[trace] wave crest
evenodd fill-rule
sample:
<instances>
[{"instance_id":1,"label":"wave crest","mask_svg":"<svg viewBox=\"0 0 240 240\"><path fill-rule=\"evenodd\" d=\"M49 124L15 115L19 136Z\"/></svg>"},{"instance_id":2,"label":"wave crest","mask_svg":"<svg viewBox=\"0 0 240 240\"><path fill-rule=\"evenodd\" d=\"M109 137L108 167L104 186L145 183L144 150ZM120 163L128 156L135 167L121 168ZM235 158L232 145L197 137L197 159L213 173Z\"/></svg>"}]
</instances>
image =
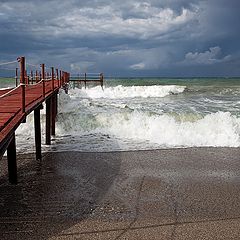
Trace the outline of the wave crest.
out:
<instances>
[{"instance_id":1,"label":"wave crest","mask_svg":"<svg viewBox=\"0 0 240 240\"><path fill-rule=\"evenodd\" d=\"M151 86L125 86L119 85L115 87L107 87L102 91L101 87L99 86L91 88L83 89L72 89L71 92L72 95L78 95L79 97L96 99L99 98L119 99L126 98L135 98L139 97L144 98L161 98L171 94L178 94L183 92L186 88L185 86L171 85L167 85L161 86L157 85Z\"/></svg>"},{"instance_id":2,"label":"wave crest","mask_svg":"<svg viewBox=\"0 0 240 240\"><path fill-rule=\"evenodd\" d=\"M109 135L119 139L131 139L134 141L144 141L152 143L161 147L198 147L203 146L226 147L240 147L240 119L232 115L228 112L220 112L209 114L203 117L197 116L178 116L178 117L167 114L159 115L152 115L142 112L134 111L126 113L126 112L111 114L102 113L98 114L93 117L92 115L70 116L66 114L61 115L60 123L59 123L58 128L62 134L90 134L88 133L95 134L100 133Z\"/></svg>"}]
</instances>

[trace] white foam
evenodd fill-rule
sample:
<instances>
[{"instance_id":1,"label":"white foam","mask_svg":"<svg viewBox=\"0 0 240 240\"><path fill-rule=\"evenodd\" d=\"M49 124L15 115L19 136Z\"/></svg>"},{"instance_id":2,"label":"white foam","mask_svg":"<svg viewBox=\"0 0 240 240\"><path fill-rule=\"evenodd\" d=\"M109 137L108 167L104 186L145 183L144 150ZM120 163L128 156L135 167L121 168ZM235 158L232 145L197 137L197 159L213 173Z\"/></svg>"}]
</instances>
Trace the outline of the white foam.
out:
<instances>
[{"instance_id":1,"label":"white foam","mask_svg":"<svg viewBox=\"0 0 240 240\"><path fill-rule=\"evenodd\" d=\"M101 98L117 99L126 98L137 98L135 97L148 98L153 97L155 98L160 97L164 97L171 94L178 94L184 92L184 91L186 87L184 86L170 85L158 86L160 85L148 86L129 86L127 87L125 86L120 85L115 87L108 87L103 89L105 90L102 90L100 86L84 89L72 89L70 93L72 97L77 95L81 97L88 98L96 99Z\"/></svg>"},{"instance_id":2,"label":"white foam","mask_svg":"<svg viewBox=\"0 0 240 240\"><path fill-rule=\"evenodd\" d=\"M64 93L60 93L59 104L59 111L56 132L59 137L68 135L80 137L84 138L91 135L90 139L84 139L84 144L89 146L78 145L80 149L91 149L93 139L97 143L103 134L106 136L104 142L109 140L104 149L111 151L114 144L110 144L110 140L120 143L114 145L119 147L124 146L124 150L133 149L139 149L137 145L141 141L141 149L152 147L153 148L184 147L215 146L214 147L240 147L240 119L229 112L219 112L203 115L194 112L190 114L182 113L167 114L162 112L152 113L145 111L125 109L124 104L112 101L107 99L98 101L89 99L82 99L84 91L89 93L88 97L93 93L91 89L83 90L71 90L69 96ZM29 115L27 119L27 123L21 125L17 130L17 137L23 145L29 137L33 138L34 129L33 128L33 115ZM113 111L105 110L92 103L103 103L101 102L110 103L117 106L120 106L118 111ZM44 136L44 109L42 112L42 132ZM95 150L101 151L103 147L103 142L99 146L95 144ZM134 91L142 94L145 91ZM106 90L102 93L99 89L100 94L105 94ZM115 93L111 96L109 91L108 96L113 97ZM126 87L121 87L123 91ZM178 89L177 87L172 89Z\"/></svg>"},{"instance_id":3,"label":"white foam","mask_svg":"<svg viewBox=\"0 0 240 240\"><path fill-rule=\"evenodd\" d=\"M159 144L159 146L166 147L182 147L205 146L209 146L222 147L226 146L231 147L240 147L240 119L232 115L228 112L219 112L210 114L201 119L194 121L178 121L173 117L166 114L161 115L149 116L148 114L139 112L134 112L123 115L124 114L117 114L110 116L98 115L98 120L104 128L103 130L121 138L129 138L135 140L144 140Z\"/></svg>"},{"instance_id":4,"label":"white foam","mask_svg":"<svg viewBox=\"0 0 240 240\"><path fill-rule=\"evenodd\" d=\"M62 115L59 123L58 124L58 132L60 135L69 134L74 135L95 134L100 133L107 134L116 138L127 139L131 139L134 141L148 141L162 147L191 147L195 146L236 147L240 146L240 119L232 115L228 112L220 112L209 114L204 117L199 119L199 115L195 118L189 119L185 117L175 117L167 114L157 115L150 115L146 113L135 111L131 112L111 113L112 114L101 113L94 116L83 114L66 115Z\"/></svg>"}]
</instances>

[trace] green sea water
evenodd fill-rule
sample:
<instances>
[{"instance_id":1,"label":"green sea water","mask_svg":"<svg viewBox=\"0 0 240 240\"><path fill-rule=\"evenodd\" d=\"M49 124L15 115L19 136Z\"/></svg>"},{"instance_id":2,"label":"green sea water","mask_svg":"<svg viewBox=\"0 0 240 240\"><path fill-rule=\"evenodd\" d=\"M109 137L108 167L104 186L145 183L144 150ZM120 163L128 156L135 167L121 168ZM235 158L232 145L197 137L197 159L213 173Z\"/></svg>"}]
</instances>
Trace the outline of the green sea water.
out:
<instances>
[{"instance_id":1,"label":"green sea water","mask_svg":"<svg viewBox=\"0 0 240 240\"><path fill-rule=\"evenodd\" d=\"M239 103L240 99L240 78L117 78L115 79L107 79L105 83L106 86L113 87L118 85L127 86L144 86L171 85L182 86L186 87L184 92L182 94L171 96L171 95L166 97L167 101L169 101L169 106L170 108L171 104L176 105L174 109L178 106L182 111L187 112L192 112L192 109L195 109L198 113L203 114L207 114L212 112L223 111L228 111L239 117L240 112L240 107ZM166 111L169 112L169 108Z\"/></svg>"},{"instance_id":2,"label":"green sea water","mask_svg":"<svg viewBox=\"0 0 240 240\"><path fill-rule=\"evenodd\" d=\"M0 77L0 88L4 88L15 87L15 78L8 78Z\"/></svg>"},{"instance_id":3,"label":"green sea water","mask_svg":"<svg viewBox=\"0 0 240 240\"><path fill-rule=\"evenodd\" d=\"M126 86L142 86L146 85L148 86L153 85L157 85L161 84L166 85L173 85L171 84L178 85L186 85L207 86L223 86L221 87L228 86L234 86L240 85L240 78L188 78L154 78L148 77L150 78L110 78L106 79L106 84L112 86L118 85L120 84Z\"/></svg>"}]
</instances>

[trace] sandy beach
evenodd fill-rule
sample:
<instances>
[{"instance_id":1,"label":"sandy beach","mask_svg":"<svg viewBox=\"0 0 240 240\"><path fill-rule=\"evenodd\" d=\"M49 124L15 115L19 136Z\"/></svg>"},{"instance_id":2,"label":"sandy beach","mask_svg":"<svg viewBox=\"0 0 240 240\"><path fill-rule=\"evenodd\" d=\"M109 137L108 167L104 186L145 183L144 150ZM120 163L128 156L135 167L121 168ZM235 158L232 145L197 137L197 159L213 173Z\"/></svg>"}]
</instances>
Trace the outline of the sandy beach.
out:
<instances>
[{"instance_id":1,"label":"sandy beach","mask_svg":"<svg viewBox=\"0 0 240 240\"><path fill-rule=\"evenodd\" d=\"M183 149L98 153L67 152L45 153L42 162L35 161L32 154L18 156L19 178L19 184L15 186L8 183L5 158L1 162L0 193L0 231L1 239L160 239L240 239L240 179L239 148L187 148Z\"/></svg>"}]
</instances>

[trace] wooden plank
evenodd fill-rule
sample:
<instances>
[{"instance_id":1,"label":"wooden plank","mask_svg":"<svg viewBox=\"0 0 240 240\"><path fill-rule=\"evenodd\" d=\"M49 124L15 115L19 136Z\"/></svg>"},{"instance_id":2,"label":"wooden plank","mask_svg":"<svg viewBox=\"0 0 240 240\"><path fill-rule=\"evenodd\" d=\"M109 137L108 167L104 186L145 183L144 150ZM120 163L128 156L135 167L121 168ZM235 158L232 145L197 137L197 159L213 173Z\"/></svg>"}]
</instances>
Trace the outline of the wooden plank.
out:
<instances>
[{"instance_id":1,"label":"wooden plank","mask_svg":"<svg viewBox=\"0 0 240 240\"><path fill-rule=\"evenodd\" d=\"M1 113L1 116L0 114L1 119L5 119L4 118L6 119L16 114L14 113Z\"/></svg>"},{"instance_id":2,"label":"wooden plank","mask_svg":"<svg viewBox=\"0 0 240 240\"><path fill-rule=\"evenodd\" d=\"M0 130L2 130L12 119L16 114L17 113L1 113L1 117Z\"/></svg>"},{"instance_id":3,"label":"wooden plank","mask_svg":"<svg viewBox=\"0 0 240 240\"><path fill-rule=\"evenodd\" d=\"M16 112L15 113L19 111L20 109L20 107L16 106L0 106L0 113L6 113L7 112L12 113ZM3 114L0 114L1 115Z\"/></svg>"}]
</instances>

